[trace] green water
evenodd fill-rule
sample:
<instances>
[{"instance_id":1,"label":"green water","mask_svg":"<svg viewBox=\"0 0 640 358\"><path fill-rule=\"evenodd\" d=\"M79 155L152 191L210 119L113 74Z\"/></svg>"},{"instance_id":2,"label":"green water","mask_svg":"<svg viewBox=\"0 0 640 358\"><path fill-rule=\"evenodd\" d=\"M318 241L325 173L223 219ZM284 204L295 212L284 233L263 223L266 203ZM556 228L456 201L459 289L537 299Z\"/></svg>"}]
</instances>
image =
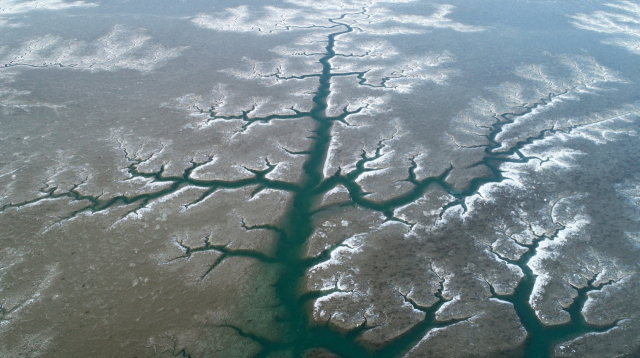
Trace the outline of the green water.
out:
<instances>
[{"instance_id":1,"label":"green water","mask_svg":"<svg viewBox=\"0 0 640 358\"><path fill-rule=\"evenodd\" d=\"M463 192L456 192L444 180L449 170L438 177L417 181L414 173L415 163L409 170L409 181L416 185L414 191L383 204L372 203L363 199L365 194L355 182L356 178L365 171L365 163L377 159L380 155L380 150L370 159L364 155L354 171L345 176L336 175L323 181L322 171L329 143L332 121L344 121L346 113L338 117L327 117L326 112L330 81L334 75L329 61L335 55L334 46L336 37L352 31L350 26L340 23L340 19L331 20L340 30L328 36L328 43L325 56L320 60L323 68L314 102L314 109L308 114L318 123L316 143L304 170L308 178L302 189L296 191L294 204L281 239L276 259L285 267L276 291L288 311L291 328L284 343L267 344L260 356L265 357L273 352L285 349L300 358L305 350L318 347L325 348L344 358L355 357L399 357L409 350L431 329L446 326L456 322L437 322L433 315L445 301L441 300L429 309L414 307L426 313L426 318L407 333L380 350L372 351L357 343L356 338L363 331L362 327L346 334L340 333L325 326L312 325L309 321L310 302L322 293L301 294L300 284L307 269L328 257L327 253L316 259L302 259L302 247L313 232L312 205L321 195L339 183L348 188L354 202L362 206L384 212L390 219L394 209L407 204L421 197L430 185L439 185L459 199L454 205L462 204L465 197L472 195L485 183L503 180L498 166L505 161L526 162L530 159L518 152L523 146L554 132L553 130L542 131L537 137L529 138L505 152L493 153L493 149L501 146L494 140L504 125L512 122L514 117L524 115L539 106L544 106L559 94L552 94L529 107L523 108L522 113L510 113L497 117L489 138L492 145L486 149L487 156L483 162L494 172L494 178L475 178L468 189ZM546 237L539 237L537 241L521 259L513 262L523 269L525 276L513 295L496 297L513 303L520 318L528 333L524 356L528 358L550 357L554 345L588 332L604 331L612 327L595 327L586 324L580 313L590 288L581 289L573 305L567 310L571 315L571 323L555 327L544 327L536 317L528 302L536 278L526 264L535 253L538 242ZM521 159L506 159L516 153ZM354 74L362 81L364 73Z\"/></svg>"},{"instance_id":2,"label":"green water","mask_svg":"<svg viewBox=\"0 0 640 358\"><path fill-rule=\"evenodd\" d=\"M344 122L346 117L353 112L347 112L335 117L327 117L326 112L331 80L334 75L329 61L336 55L334 49L336 38L354 30L348 25L340 22L344 16L330 21L335 24L335 32L329 35L325 54L320 60L323 73L305 76L318 78L318 88L313 99L314 107L310 112L298 112L294 115L249 118L246 112L239 116L221 117L212 112L212 118L242 119L246 121L245 127L256 121L266 122L276 118L312 118L317 122L315 143L304 169L306 180L302 186L269 180L264 177L275 167L270 165L266 171L254 171L254 178L234 182L193 180L189 175L203 163L194 163L181 177L165 177L162 169L156 173L141 173L136 168L138 161L132 160L129 171L132 176L152 178L159 182L170 182L171 186L158 192L130 197L120 196L107 201L79 194L75 189L63 194L54 194L55 187L42 192L47 197L67 197L88 202L87 207L81 210L100 211L115 205L136 203L137 210L152 200L174 192L187 185L191 185L208 188L199 200L203 199L219 188L238 188L257 184L257 190L268 188L284 190L294 193L294 202L283 227L263 226L279 233L280 238L275 257L248 251L229 250L223 247L207 246L201 250L215 249L224 253L218 262L229 256L245 256L281 266L281 275L276 288L276 292L287 312L288 329L282 342L273 342L247 333L232 326L240 335L254 340L265 347L257 357L266 357L275 352L287 351L294 357L303 357L304 351L322 346L344 358L374 358L399 357L414 346L429 330L455 323L451 321L441 322L435 320L434 314L445 301L441 300L429 309L414 307L426 313L426 319L396 340L377 351L369 350L355 340L364 328L343 334L324 326L309 324L309 305L320 293L301 293L301 282L308 268L327 258L328 253L316 259L303 259L303 247L313 231L313 203L324 193L339 183L347 187L355 203L384 213L392 220L393 209L417 200L431 185L439 185L458 199L453 205L464 205L464 198L474 194L484 183L502 181L499 165L507 161L526 162L530 160L519 152L522 147L555 131L548 130L517 144L506 152L494 153L493 149L501 146L494 140L505 124L537 107L546 105L557 94L552 94L519 113L510 113L497 117L489 138L492 144L486 148L486 158L480 163L488 166L493 171L493 178L479 178L472 180L470 187L462 192L455 191L444 181L449 171L440 176L418 181L414 173L415 163L409 170L409 181L415 185L414 191L383 204L368 202L359 186L355 184L355 179L365 171L365 163L380 157L380 149L371 159L363 156L353 172L345 176L337 175L324 180L322 171L331 138L330 132L334 121ZM535 277L527 265L528 260L534 255L538 242L546 237L539 237L522 258L512 262L522 269L525 276L513 295L496 297L513 303L518 314L528 333L524 356L530 358L550 357L553 347L557 344L587 332L603 331L612 327L595 327L586 324L580 313L589 288L579 290L579 295L568 311L571 315L571 323L555 327L546 327L541 324L528 303ZM363 85L364 73L351 73L357 77ZM27 203L5 205L2 210ZM179 352L183 357L190 357L189 352ZM519 159L506 159L513 154L518 155Z\"/></svg>"}]
</instances>

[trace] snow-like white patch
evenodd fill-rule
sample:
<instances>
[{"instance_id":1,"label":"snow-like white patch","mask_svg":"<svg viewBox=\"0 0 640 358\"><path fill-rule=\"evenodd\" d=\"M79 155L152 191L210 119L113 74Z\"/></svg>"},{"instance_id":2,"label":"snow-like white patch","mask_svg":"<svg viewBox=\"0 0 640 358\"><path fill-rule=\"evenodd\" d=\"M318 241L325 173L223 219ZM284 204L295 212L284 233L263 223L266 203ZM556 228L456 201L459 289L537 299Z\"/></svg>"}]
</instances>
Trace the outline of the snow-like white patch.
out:
<instances>
[{"instance_id":1,"label":"snow-like white patch","mask_svg":"<svg viewBox=\"0 0 640 358\"><path fill-rule=\"evenodd\" d=\"M621 38L611 38L604 41L604 43L618 46L626 49L635 54L640 54L640 5L631 1L620 1L616 3L608 3L604 4L613 11L597 11L590 14L579 13L572 16L572 24L578 28L585 30L622 36L626 36Z\"/></svg>"},{"instance_id":2,"label":"snow-like white patch","mask_svg":"<svg viewBox=\"0 0 640 358\"><path fill-rule=\"evenodd\" d=\"M636 55L640 55L640 39L629 39L615 38L613 39L606 40L602 43L618 46L623 48Z\"/></svg>"},{"instance_id":3,"label":"snow-like white patch","mask_svg":"<svg viewBox=\"0 0 640 358\"><path fill-rule=\"evenodd\" d=\"M5 15L12 15L21 14L36 10L61 10L70 8L87 7L94 7L99 5L97 3L81 1L48 0L3 0L0 4L0 16Z\"/></svg>"},{"instance_id":4,"label":"snow-like white patch","mask_svg":"<svg viewBox=\"0 0 640 358\"><path fill-rule=\"evenodd\" d=\"M640 232L626 232L625 234L628 240L635 248L640 249Z\"/></svg>"},{"instance_id":5,"label":"snow-like white patch","mask_svg":"<svg viewBox=\"0 0 640 358\"><path fill-rule=\"evenodd\" d=\"M328 19L335 19L347 13L349 14L346 20L363 31L382 35L398 33L419 33L429 28L438 29L448 29L461 32L475 32L485 30L481 27L461 24L446 17L452 13L454 7L450 5L433 5L435 11L430 15L396 15L380 5L387 3L394 3L399 2L394 0L374 1L350 1L328 0L311 2L307 1L289 1L294 7L283 8L272 6L265 6L253 12L248 6L240 6L233 8L227 8L223 12L215 14L200 14L193 18L192 22L197 26L218 31L233 32L251 32L261 34L273 34L282 31L293 31L318 26L334 26ZM374 12L376 16L368 16L362 13L363 9Z\"/></svg>"},{"instance_id":6,"label":"snow-like white patch","mask_svg":"<svg viewBox=\"0 0 640 358\"><path fill-rule=\"evenodd\" d=\"M110 33L90 43L77 40L64 39L58 36L50 35L31 39L23 43L20 47L7 51L5 50L0 62L3 66L28 66L37 67L58 66L89 71L113 71L119 69L131 69L143 72L148 72L161 66L169 60L178 57L185 48L184 47L168 48L158 44L149 44L151 37L145 34L144 29L132 30L117 24Z\"/></svg>"},{"instance_id":7,"label":"snow-like white patch","mask_svg":"<svg viewBox=\"0 0 640 358\"><path fill-rule=\"evenodd\" d=\"M332 176L339 170L340 170L342 174L347 174L352 171L356 169L354 165L353 168L341 168L337 167L333 164L338 156L342 145L336 137L332 135L329 145L326 156L325 162L323 168L323 174L324 180Z\"/></svg>"},{"instance_id":8,"label":"snow-like white patch","mask_svg":"<svg viewBox=\"0 0 640 358\"><path fill-rule=\"evenodd\" d=\"M347 194L349 193L348 189L344 186L343 185L339 185L335 187L328 191L327 191L325 195L330 196L338 194L346 193Z\"/></svg>"},{"instance_id":9,"label":"snow-like white patch","mask_svg":"<svg viewBox=\"0 0 640 358\"><path fill-rule=\"evenodd\" d=\"M463 221L464 219L465 210L462 205L455 205L448 208L444 212L441 218L434 223L434 227L443 227L450 224L451 222L458 221Z\"/></svg>"},{"instance_id":10,"label":"snow-like white patch","mask_svg":"<svg viewBox=\"0 0 640 358\"><path fill-rule=\"evenodd\" d=\"M338 299L349 298L353 296L353 292L334 292L316 299L313 306L313 316L316 321L325 321L329 319L334 315L340 315L342 312L336 311L327 312L321 308L327 304L333 300Z\"/></svg>"},{"instance_id":11,"label":"snow-like white patch","mask_svg":"<svg viewBox=\"0 0 640 358\"><path fill-rule=\"evenodd\" d=\"M251 198L247 201L257 201L265 199L277 198L282 201L286 200L287 198L291 197L291 193L281 190L275 189L271 189L267 188L262 190L257 193ZM229 189L232 190L240 190L238 189Z\"/></svg>"},{"instance_id":12,"label":"snow-like white patch","mask_svg":"<svg viewBox=\"0 0 640 358\"><path fill-rule=\"evenodd\" d=\"M395 171L394 170L394 168L385 168L383 169L378 169L364 172L358 176L356 180L354 181L360 186L364 185L365 181L369 179L384 175L386 173Z\"/></svg>"}]
</instances>

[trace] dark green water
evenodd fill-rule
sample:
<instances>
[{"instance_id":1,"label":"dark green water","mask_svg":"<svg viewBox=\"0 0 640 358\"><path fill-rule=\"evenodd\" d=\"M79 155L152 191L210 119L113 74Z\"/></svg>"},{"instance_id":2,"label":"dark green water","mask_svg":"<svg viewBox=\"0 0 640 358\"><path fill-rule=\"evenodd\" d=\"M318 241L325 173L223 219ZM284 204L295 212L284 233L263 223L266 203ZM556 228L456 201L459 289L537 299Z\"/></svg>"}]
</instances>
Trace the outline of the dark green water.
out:
<instances>
[{"instance_id":1,"label":"dark green water","mask_svg":"<svg viewBox=\"0 0 640 358\"><path fill-rule=\"evenodd\" d=\"M426 319L403 336L380 350L372 351L358 344L356 338L362 332L362 328L343 334L324 326L311 325L308 318L310 302L321 294L316 293L300 295L300 283L307 269L321 261L328 258L328 254L313 260L301 260L303 246L313 231L311 206L319 196L339 183L348 188L354 202L362 206L381 211L390 218L394 209L407 204L421 197L430 185L439 185L458 198L457 204L462 204L465 197L472 195L484 184L503 180L498 166L503 162L509 161L526 162L530 159L518 152L523 146L555 132L551 130L542 131L539 135L518 143L507 151L493 154L493 149L501 146L494 140L505 124L513 122L513 118L529 113L535 108L546 105L558 94L552 94L518 113L508 113L497 118L490 135L492 145L486 149L487 156L483 162L494 172L494 178L475 178L468 189L463 192L456 192L444 180L449 171L438 177L417 181L413 172L415 165L409 171L409 181L416 185L411 193L382 204L375 204L363 199L365 194L355 182L356 178L365 171L365 163L379 158L380 150L371 158L362 157L355 171L345 176L338 175L323 181L322 170L330 139L330 129L333 121L343 121L346 114L339 117L327 117L325 113L330 82L333 75L329 61L335 54L333 49L336 37L353 30L347 25L339 23L340 19L333 19L341 31L329 35L325 55L321 60L323 70L319 80L319 88L314 100L315 105L310 114L318 123L316 144L305 169L308 179L303 188L297 191L293 208L278 250L277 261L283 264L284 270L278 288L278 293L289 314L291 329L286 344L268 344L260 356L266 356L272 352L285 349L291 352L293 357L301 357L305 350L318 347L326 348L344 358L353 357L399 357L409 350L431 329L449 325L455 322L437 322L433 315L445 301L441 300L429 309L414 307L426 312ZM513 262L523 269L525 276L513 295L496 297L513 303L519 316L529 335L523 355L528 358L539 358L551 356L554 345L588 332L604 331L612 327L596 327L586 324L580 313L591 286L580 290L578 296L571 307L567 309L571 316L571 323L555 327L545 327L536 317L528 302L536 278L526 263L534 255L538 242L546 237L539 237L537 241L521 259ZM521 158L517 160L504 158L515 153ZM355 74L360 78L365 74Z\"/></svg>"},{"instance_id":2,"label":"dark green water","mask_svg":"<svg viewBox=\"0 0 640 358\"><path fill-rule=\"evenodd\" d=\"M312 325L309 321L309 310L311 301L322 293L301 294L301 281L308 268L328 258L328 253L316 259L302 259L304 244L314 231L312 205L324 193L339 183L348 188L354 202L362 206L384 212L390 219L394 209L407 204L421 197L430 185L439 185L458 198L457 204L462 204L465 197L472 195L484 184L503 180L498 167L504 161L528 162L527 158L518 151L523 146L555 132L551 130L543 131L536 137L529 138L505 152L493 153L493 149L501 146L494 140L504 125L512 122L514 117L524 115L539 106L547 105L557 94L552 94L519 113L508 113L497 118L490 135L492 145L486 149L487 156L483 162L494 172L494 178L478 178L473 180L469 188L463 192L456 192L444 180L449 171L438 177L417 181L413 172L415 165L409 170L409 181L416 185L411 193L382 204L372 203L363 199L365 194L355 182L356 178L365 171L365 163L379 158L380 150L371 158L362 157L355 171L345 176L339 175L323 180L322 171L330 140L330 129L334 121L343 121L349 112L337 117L327 117L326 111L331 79L334 75L329 61L335 56L334 47L336 38L353 30L346 24L341 24L340 18L331 20L336 26L336 32L328 36L328 43L325 54L320 61L323 67L314 101L314 109L309 113L299 113L300 117L309 115L317 122L316 143L304 168L308 178L303 187L295 190L294 204L282 234L276 259L284 267L276 291L287 310L290 329L284 342L261 342L265 347L259 357L265 357L274 352L287 351L294 357L301 357L305 350L320 347L325 348L344 358L362 357L369 358L399 357L409 350L431 329L446 326L456 322L437 322L433 315L445 301L441 300L429 309L414 307L426 313L426 319L401 337L378 351L369 350L357 343L356 338L365 328L360 328L346 334L340 333L325 326ZM512 296L495 296L513 303L529 335L523 355L528 358L550 357L553 347L557 344L587 332L604 331L612 327L595 327L586 324L580 313L589 288L579 290L579 295L568 311L571 315L571 323L556 327L544 327L536 317L528 302L536 278L526 264L535 253L538 242L546 237L540 238L520 260L512 262L523 269L525 277ZM505 159L512 154L517 154L521 159ZM365 73L355 73L360 79Z\"/></svg>"},{"instance_id":3,"label":"dark green water","mask_svg":"<svg viewBox=\"0 0 640 358\"><path fill-rule=\"evenodd\" d=\"M426 319L403 336L377 351L368 350L355 340L364 328L343 334L324 326L312 325L309 320L309 309L311 301L318 297L320 293L302 294L301 283L307 269L327 258L326 254L317 259L303 259L303 247L313 231L313 203L324 193L339 183L347 187L355 203L385 213L390 220L394 209L412 202L421 197L430 185L439 185L459 199L454 205L463 205L464 198L474 194L484 183L502 181L499 164L507 161L526 162L530 160L519 152L522 147L555 131L548 130L517 144L506 152L494 153L493 149L501 146L494 140L504 125L540 106L546 105L557 94L552 94L519 113L508 113L498 117L489 137L492 145L486 148L486 157L481 164L487 165L493 172L493 178L479 178L472 180L470 187L462 192L455 191L444 180L449 171L440 176L418 181L414 173L415 165L409 170L409 180L416 188L409 193L382 204L368 202L359 186L355 184L355 179L366 170L365 164L380 157L380 149L372 159L364 156L352 173L323 180L322 170L331 138L330 131L334 121L344 121L350 111L335 117L327 117L326 112L331 80L334 75L329 61L336 55L334 49L336 37L353 31L349 25L340 22L343 17L331 20L335 25L335 32L328 36L325 55L320 59L323 73L308 75L319 79L318 89L313 99L314 107L310 112L298 112L294 115L248 119L247 113L227 119L244 119L249 124L255 121L267 121L277 118L312 118L317 122L315 144L304 167L307 178L302 186L269 180L264 177L274 168L255 172L255 178L233 182L193 180L189 175L203 163L194 163L181 177L164 177L162 168L158 173L141 173L136 168L137 162L132 160L130 171L132 176L152 178L160 182L170 182L171 186L158 192L131 197L117 197L107 201L82 195L73 189L68 193L53 195L54 189L46 190L47 197L70 197L76 200L86 200L88 204L84 210L99 211L115 205L137 203L137 208L144 207L149 201L174 192L187 185L191 185L208 188L200 200L219 188L238 188L257 184L258 189L267 188L286 190L295 194L294 201L286 222L282 228L264 226L281 234L275 258L254 252L228 250L223 247L207 246L201 250L213 249L223 252L222 258L230 256L246 256L282 267L276 291L287 313L283 319L289 324L283 342L273 342L248 334L237 328L239 334L257 341L265 348L257 357L266 357L275 352L287 351L294 357L302 357L306 350L319 347L326 348L344 358L384 358L399 357L414 346L429 330L455 323L435 321L434 314L445 301L442 299L430 309L417 308L426 313ZM534 255L538 242L546 237L539 237L522 258L514 262L526 275L512 296L495 296L513 303L518 314L529 335L523 355L528 358L550 357L554 345L587 332L603 331L610 328L587 325L580 314L590 288L579 290L579 295L568 311L571 315L571 323L555 327L546 327L539 322L528 302L536 278L527 265L528 260ZM352 75L362 80L364 73L353 73ZM521 159L505 159L515 153ZM25 204L6 205L3 209ZM186 357L190 357L189 352L179 352ZM213 118L223 118L211 112Z\"/></svg>"}]
</instances>

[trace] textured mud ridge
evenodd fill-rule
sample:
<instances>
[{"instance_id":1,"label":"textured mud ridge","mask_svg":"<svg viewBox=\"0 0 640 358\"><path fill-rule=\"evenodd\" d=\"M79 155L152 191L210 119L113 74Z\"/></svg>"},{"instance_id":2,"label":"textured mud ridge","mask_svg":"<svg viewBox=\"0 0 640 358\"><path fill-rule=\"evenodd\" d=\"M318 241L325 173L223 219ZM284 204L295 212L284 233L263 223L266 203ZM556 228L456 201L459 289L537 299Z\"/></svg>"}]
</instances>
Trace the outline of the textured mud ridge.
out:
<instances>
[{"instance_id":1,"label":"textured mud ridge","mask_svg":"<svg viewBox=\"0 0 640 358\"><path fill-rule=\"evenodd\" d=\"M58 111L67 116L73 110L12 87L26 74L45 71L96 76L126 71L141 82L164 75L163 68L190 48L160 45L144 31L120 26L94 40L66 40L60 36L33 37L17 45L1 47L0 103L8 130L0 132L4 144L11 138L16 144L2 150L0 233L0 347L0 356L90 356L229 357L635 357L640 350L639 277L637 255L640 245L639 104L630 100L606 110L598 98L613 98L613 88L623 93L631 81L586 53L547 56L544 64L517 65L510 80L481 90L482 96L469 99L467 109L428 114L427 93L443 91L465 73L457 68L456 53L431 44L427 52L405 55L382 36L432 32L477 35L489 28L452 21L453 5L430 5L428 15L395 14L392 6L407 1L334 2L313 4L289 0L287 8L265 7L256 15L246 6L191 17L190 25L218 33L295 34L269 50L269 60L244 59L216 72L226 81L207 93L174 94L144 108L140 115L170 113L153 127L145 123L92 124L91 133L106 138L69 150L46 146L28 156L29 142L52 135L60 142L81 143L87 137L32 127L23 134L19 121ZM599 18L633 23L633 18L607 13L572 16L573 25L586 30L616 33L598 22ZM96 7L90 3L49 1L50 8ZM9 14L30 12L33 3L11 4ZM623 2L610 8L636 14L634 4Z\"/></svg>"}]
</instances>

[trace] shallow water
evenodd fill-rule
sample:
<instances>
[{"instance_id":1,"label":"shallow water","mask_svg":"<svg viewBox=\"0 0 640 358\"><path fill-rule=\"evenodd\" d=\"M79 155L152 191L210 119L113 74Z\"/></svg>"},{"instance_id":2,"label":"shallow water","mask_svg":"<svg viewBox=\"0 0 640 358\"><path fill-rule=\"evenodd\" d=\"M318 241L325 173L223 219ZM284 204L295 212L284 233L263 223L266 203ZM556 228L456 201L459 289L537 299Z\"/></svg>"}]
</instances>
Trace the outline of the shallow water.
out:
<instances>
[{"instance_id":1,"label":"shallow water","mask_svg":"<svg viewBox=\"0 0 640 358\"><path fill-rule=\"evenodd\" d=\"M114 355L208 357L414 357L431 356L634 357L640 353L638 304L638 182L638 49L640 5L634 2L485 1L444 5L418 1L328 2L219 2L185 1L178 3L107 1L99 3L51 1L40 4L16 0L0 6L0 110L0 225L8 229L0 235L0 348L5 356ZM320 208L318 204L339 185L347 189L348 200ZM357 214L357 209L383 216L383 225ZM306 251L312 246L325 248L319 256Z\"/></svg>"}]
</instances>

